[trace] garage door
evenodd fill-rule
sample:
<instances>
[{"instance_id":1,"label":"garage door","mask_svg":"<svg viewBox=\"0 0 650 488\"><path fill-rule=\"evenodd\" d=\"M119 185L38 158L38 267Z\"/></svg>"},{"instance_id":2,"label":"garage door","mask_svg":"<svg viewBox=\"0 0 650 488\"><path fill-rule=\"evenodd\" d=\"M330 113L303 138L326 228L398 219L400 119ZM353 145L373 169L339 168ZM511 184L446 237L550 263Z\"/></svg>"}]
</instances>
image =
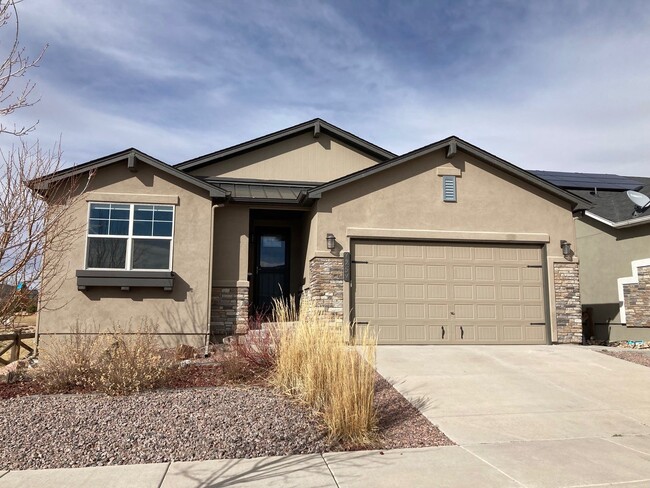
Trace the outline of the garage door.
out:
<instances>
[{"instance_id":1,"label":"garage door","mask_svg":"<svg viewBox=\"0 0 650 488\"><path fill-rule=\"evenodd\" d=\"M360 240L352 243L353 275L352 297L353 303L353 314L358 330L367 326L376 331L380 344L547 344L548 336L545 313L541 246L523 245L492 245L427 242L369 241Z\"/></svg>"}]
</instances>

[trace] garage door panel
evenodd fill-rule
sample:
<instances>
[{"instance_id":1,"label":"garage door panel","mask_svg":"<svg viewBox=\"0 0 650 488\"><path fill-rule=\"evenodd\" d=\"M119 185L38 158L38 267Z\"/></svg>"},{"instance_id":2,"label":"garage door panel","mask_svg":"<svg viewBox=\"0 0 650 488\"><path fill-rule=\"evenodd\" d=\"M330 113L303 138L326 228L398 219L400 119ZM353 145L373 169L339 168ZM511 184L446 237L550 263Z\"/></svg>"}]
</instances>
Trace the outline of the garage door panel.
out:
<instances>
[{"instance_id":1,"label":"garage door panel","mask_svg":"<svg viewBox=\"0 0 650 488\"><path fill-rule=\"evenodd\" d=\"M398 287L397 283L381 283L381 282L376 285L377 294L377 298L398 298Z\"/></svg>"},{"instance_id":2,"label":"garage door panel","mask_svg":"<svg viewBox=\"0 0 650 488\"><path fill-rule=\"evenodd\" d=\"M543 299L543 291L541 286L522 286L523 296L523 300L527 300L540 301Z\"/></svg>"},{"instance_id":3,"label":"garage door panel","mask_svg":"<svg viewBox=\"0 0 650 488\"><path fill-rule=\"evenodd\" d=\"M404 303L404 317L408 319L426 319L425 311L426 311L426 303Z\"/></svg>"},{"instance_id":4,"label":"garage door panel","mask_svg":"<svg viewBox=\"0 0 650 488\"><path fill-rule=\"evenodd\" d=\"M519 326L509 326L507 325L503 327L503 342L522 342L524 339L523 331L524 332L523 328Z\"/></svg>"},{"instance_id":5,"label":"garage door panel","mask_svg":"<svg viewBox=\"0 0 650 488\"><path fill-rule=\"evenodd\" d=\"M451 327L448 325L437 325L435 326L428 326L428 337L430 342L435 343L451 343Z\"/></svg>"},{"instance_id":6,"label":"garage door panel","mask_svg":"<svg viewBox=\"0 0 650 488\"><path fill-rule=\"evenodd\" d=\"M379 241L353 241L353 256L355 261L367 260L369 264L357 263L353 266L353 285L352 296L356 306L355 317L360 322L366 321L377 331L379 343L448 344L546 343L548 333L545 324L545 313L541 246L513 245ZM363 251L365 258L357 253L358 248Z\"/></svg>"},{"instance_id":7,"label":"garage door panel","mask_svg":"<svg viewBox=\"0 0 650 488\"><path fill-rule=\"evenodd\" d=\"M398 276L397 273L398 266L395 264L377 264L376 269L375 276L379 279L397 279Z\"/></svg>"},{"instance_id":8,"label":"garage door panel","mask_svg":"<svg viewBox=\"0 0 650 488\"><path fill-rule=\"evenodd\" d=\"M472 285L453 285L453 298L460 300L474 300L474 289Z\"/></svg>"},{"instance_id":9,"label":"garage door panel","mask_svg":"<svg viewBox=\"0 0 650 488\"><path fill-rule=\"evenodd\" d=\"M428 304L428 319L435 320L441 320L439 319L445 320L449 319L450 314L449 313L449 306L446 304Z\"/></svg>"},{"instance_id":10,"label":"garage door panel","mask_svg":"<svg viewBox=\"0 0 650 488\"><path fill-rule=\"evenodd\" d=\"M403 264L403 275L404 279L415 279L420 280L424 279L425 273L424 275L425 270L421 263L416 264Z\"/></svg>"},{"instance_id":11,"label":"garage door panel","mask_svg":"<svg viewBox=\"0 0 650 488\"><path fill-rule=\"evenodd\" d=\"M382 319L395 319L399 318L398 310L399 308L397 303L377 303L377 318Z\"/></svg>"},{"instance_id":12,"label":"garage door panel","mask_svg":"<svg viewBox=\"0 0 650 488\"><path fill-rule=\"evenodd\" d=\"M543 309L541 305L524 305L523 307L524 313L524 317L526 320L539 322L540 321L544 321L544 316Z\"/></svg>"},{"instance_id":13,"label":"garage door panel","mask_svg":"<svg viewBox=\"0 0 650 488\"><path fill-rule=\"evenodd\" d=\"M455 325L455 342L460 343L476 343L476 325L470 325L464 324L462 325Z\"/></svg>"},{"instance_id":14,"label":"garage door panel","mask_svg":"<svg viewBox=\"0 0 650 488\"><path fill-rule=\"evenodd\" d=\"M424 246L425 250L426 260L447 260L447 247L440 245L430 245L428 246Z\"/></svg>"},{"instance_id":15,"label":"garage door panel","mask_svg":"<svg viewBox=\"0 0 650 488\"><path fill-rule=\"evenodd\" d=\"M448 289L448 285L444 284L428 284L427 287L427 298L430 300L447 300L449 296Z\"/></svg>"},{"instance_id":16,"label":"garage door panel","mask_svg":"<svg viewBox=\"0 0 650 488\"><path fill-rule=\"evenodd\" d=\"M447 267L443 265L429 265L426 267L427 273L427 280L440 281L447 281Z\"/></svg>"},{"instance_id":17,"label":"garage door panel","mask_svg":"<svg viewBox=\"0 0 650 488\"><path fill-rule=\"evenodd\" d=\"M453 246L451 249L452 259L455 261L468 261L472 260L472 248L468 246L458 245L460 246Z\"/></svg>"},{"instance_id":18,"label":"garage door panel","mask_svg":"<svg viewBox=\"0 0 650 488\"><path fill-rule=\"evenodd\" d=\"M466 266L454 265L452 269L453 269L453 280L466 280L470 281L473 280L473 268L470 266Z\"/></svg>"},{"instance_id":19,"label":"garage door panel","mask_svg":"<svg viewBox=\"0 0 650 488\"><path fill-rule=\"evenodd\" d=\"M475 287L476 293L476 300L496 300L496 293L495 286L491 285L478 285Z\"/></svg>"},{"instance_id":20,"label":"garage door panel","mask_svg":"<svg viewBox=\"0 0 650 488\"><path fill-rule=\"evenodd\" d=\"M485 343L497 343L499 340L498 334L498 330L497 326L477 326L477 336L478 342Z\"/></svg>"},{"instance_id":21,"label":"garage door panel","mask_svg":"<svg viewBox=\"0 0 650 488\"><path fill-rule=\"evenodd\" d=\"M404 340L407 342L413 342L420 343L425 342L427 338L426 331L426 326L422 324L420 325L406 324L404 327Z\"/></svg>"},{"instance_id":22,"label":"garage door panel","mask_svg":"<svg viewBox=\"0 0 650 488\"><path fill-rule=\"evenodd\" d=\"M404 295L403 295L405 299L425 299L425 283L419 283L415 284L411 283L403 284L403 291Z\"/></svg>"},{"instance_id":23,"label":"garage door panel","mask_svg":"<svg viewBox=\"0 0 650 488\"><path fill-rule=\"evenodd\" d=\"M454 315L456 319L474 319L475 315L474 312L474 304L456 304L454 307Z\"/></svg>"},{"instance_id":24,"label":"garage door panel","mask_svg":"<svg viewBox=\"0 0 650 488\"><path fill-rule=\"evenodd\" d=\"M500 275L501 281L521 282L520 272L520 268L516 267L500 267Z\"/></svg>"},{"instance_id":25,"label":"garage door panel","mask_svg":"<svg viewBox=\"0 0 650 488\"><path fill-rule=\"evenodd\" d=\"M476 266L474 272L475 270L475 277L476 281L486 281L495 282L495 270L493 266Z\"/></svg>"}]
</instances>

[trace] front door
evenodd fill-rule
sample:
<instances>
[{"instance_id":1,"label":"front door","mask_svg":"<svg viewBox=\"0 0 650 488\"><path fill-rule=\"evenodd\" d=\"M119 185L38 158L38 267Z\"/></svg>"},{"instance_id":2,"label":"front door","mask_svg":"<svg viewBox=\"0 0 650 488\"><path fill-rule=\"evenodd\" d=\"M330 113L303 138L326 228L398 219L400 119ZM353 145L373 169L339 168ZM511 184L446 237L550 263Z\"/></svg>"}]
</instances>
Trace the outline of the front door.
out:
<instances>
[{"instance_id":1,"label":"front door","mask_svg":"<svg viewBox=\"0 0 650 488\"><path fill-rule=\"evenodd\" d=\"M264 313L272 310L273 298L280 298L289 294L289 229L281 228L263 228L256 231L255 286L255 292L254 303L257 311Z\"/></svg>"}]
</instances>

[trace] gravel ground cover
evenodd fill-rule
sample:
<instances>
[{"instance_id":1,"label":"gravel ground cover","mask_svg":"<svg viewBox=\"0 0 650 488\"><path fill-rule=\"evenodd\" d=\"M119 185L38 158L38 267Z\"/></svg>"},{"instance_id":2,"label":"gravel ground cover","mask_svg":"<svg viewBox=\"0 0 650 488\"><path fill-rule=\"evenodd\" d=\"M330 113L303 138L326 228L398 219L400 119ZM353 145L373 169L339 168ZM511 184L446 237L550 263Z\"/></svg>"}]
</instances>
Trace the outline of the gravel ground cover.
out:
<instances>
[{"instance_id":1,"label":"gravel ground cover","mask_svg":"<svg viewBox=\"0 0 650 488\"><path fill-rule=\"evenodd\" d=\"M226 385L197 388L215 382L223 382L213 368L191 370L184 381L176 384L187 388L171 390L161 390L123 397L111 397L95 394L38 395L34 385L17 383L4 391L18 390L20 395L0 401L0 469L32 469L92 466L300 454L338 450L343 447L328 444L326 430L315 414L269 388L261 386L241 387ZM377 375L375 400L379 418L379 443L375 448L384 449L449 445L454 444L382 377Z\"/></svg>"},{"instance_id":2,"label":"gravel ground cover","mask_svg":"<svg viewBox=\"0 0 650 488\"><path fill-rule=\"evenodd\" d=\"M650 350L622 350L618 351L610 350L602 350L598 351L604 354L628 361L648 367L650 367Z\"/></svg>"}]
</instances>

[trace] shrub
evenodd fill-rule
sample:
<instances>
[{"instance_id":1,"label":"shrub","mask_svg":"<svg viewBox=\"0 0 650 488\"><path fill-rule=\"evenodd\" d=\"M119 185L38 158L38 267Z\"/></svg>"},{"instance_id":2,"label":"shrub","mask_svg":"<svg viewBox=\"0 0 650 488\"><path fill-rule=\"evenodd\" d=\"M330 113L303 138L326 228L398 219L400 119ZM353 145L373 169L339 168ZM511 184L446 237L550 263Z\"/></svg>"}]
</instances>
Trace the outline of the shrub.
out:
<instances>
[{"instance_id":1,"label":"shrub","mask_svg":"<svg viewBox=\"0 0 650 488\"><path fill-rule=\"evenodd\" d=\"M275 385L321 413L328 428L331 439L345 444L366 445L373 443L377 420L374 404L375 357L376 341L367 333L361 334L354 345L349 344L347 329L340 324L333 324L324 313L307 300L302 300L299 313L294 306L276 301L275 320L282 325L279 330L277 361L272 380Z\"/></svg>"},{"instance_id":2,"label":"shrub","mask_svg":"<svg viewBox=\"0 0 650 488\"><path fill-rule=\"evenodd\" d=\"M154 335L155 328L146 325L134 333L126 333L117 327L107 334L86 334L78 328L71 334L46 346L41 349L39 374L42 384L50 391L63 392L78 388L95 390L112 395L128 394L156 387L169 377L172 363L162 357Z\"/></svg>"}]
</instances>

